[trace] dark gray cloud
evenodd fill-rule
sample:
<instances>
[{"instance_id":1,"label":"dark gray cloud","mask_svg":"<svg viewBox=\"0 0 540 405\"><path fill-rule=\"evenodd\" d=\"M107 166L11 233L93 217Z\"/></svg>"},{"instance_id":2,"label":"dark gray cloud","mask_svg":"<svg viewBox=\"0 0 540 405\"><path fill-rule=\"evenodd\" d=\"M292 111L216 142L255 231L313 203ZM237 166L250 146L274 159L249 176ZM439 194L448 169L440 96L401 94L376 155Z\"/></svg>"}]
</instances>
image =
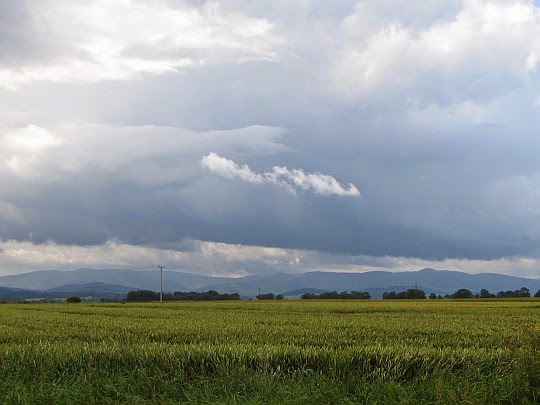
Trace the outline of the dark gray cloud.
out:
<instances>
[{"instance_id":1,"label":"dark gray cloud","mask_svg":"<svg viewBox=\"0 0 540 405\"><path fill-rule=\"evenodd\" d=\"M149 134L132 138L139 156L122 156L121 151L131 149L121 143L116 151L96 136L98 144L85 143L86 153L73 162L63 162L67 169L59 170L57 158L68 154L58 151L45 154L43 162L31 162L39 169L36 177L20 168L23 177L13 178L13 189L3 195L21 210L24 221L8 223L4 229L4 238L26 239L31 233L33 242L41 243L50 240L64 244L100 244L113 237L132 244L153 245L172 244L186 238L241 244L297 248L358 255L418 257L428 259L449 257L482 259L532 254L538 237L533 228L525 233L532 219L531 213L514 206L515 187L525 187L524 181L499 184L501 173L518 178L536 168L525 164L513 166L503 158L513 148L517 151L527 146L511 141L481 152L471 146L479 140L466 133L460 140L411 143L412 136L375 143L339 165L312 161L314 156L324 156L332 151L332 145L320 140L312 145L313 151L306 155L283 147L264 136L254 139L261 130L284 141L293 135L266 128L253 128L234 140L235 130L211 135L188 133L191 144L188 154L182 142L174 141L168 145L166 136L156 143L156 128L148 128ZM211 175L199 165L200 157L213 150L218 150L263 171L270 169L273 158L279 154L309 171L318 167L333 173L341 180L356 183L364 195L360 198L333 196L319 196L300 190L294 195L272 184L257 185ZM93 131L105 131L121 138L121 131L97 127ZM233 137L223 143L219 147L219 137ZM489 130L483 142L491 143ZM152 152L151 145L163 145ZM33 189L28 185L36 182L40 185ZM192 140L198 136L201 146ZM534 148L527 151L534 156Z\"/></svg>"}]
</instances>

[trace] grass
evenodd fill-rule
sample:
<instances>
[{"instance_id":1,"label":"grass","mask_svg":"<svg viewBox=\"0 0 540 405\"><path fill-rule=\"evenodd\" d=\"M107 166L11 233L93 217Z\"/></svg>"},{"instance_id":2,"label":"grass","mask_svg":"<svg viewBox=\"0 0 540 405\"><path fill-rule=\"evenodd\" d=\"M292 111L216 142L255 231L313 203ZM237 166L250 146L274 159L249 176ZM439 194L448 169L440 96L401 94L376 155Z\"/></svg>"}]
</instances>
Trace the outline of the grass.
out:
<instances>
[{"instance_id":1,"label":"grass","mask_svg":"<svg viewBox=\"0 0 540 405\"><path fill-rule=\"evenodd\" d=\"M325 403L339 404L358 403L499 403L503 404L540 403L540 300L502 300L446 301L360 301L202 302L151 304L7 304L0 306L0 403L296 403L300 404Z\"/></svg>"}]
</instances>

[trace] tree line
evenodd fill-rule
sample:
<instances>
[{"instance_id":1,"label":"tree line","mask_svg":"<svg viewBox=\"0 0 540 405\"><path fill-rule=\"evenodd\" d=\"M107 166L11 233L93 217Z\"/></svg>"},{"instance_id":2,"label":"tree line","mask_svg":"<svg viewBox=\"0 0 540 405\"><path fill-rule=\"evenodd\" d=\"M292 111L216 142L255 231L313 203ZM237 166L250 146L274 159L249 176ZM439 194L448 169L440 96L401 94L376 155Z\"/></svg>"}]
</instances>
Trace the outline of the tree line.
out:
<instances>
[{"instance_id":1,"label":"tree line","mask_svg":"<svg viewBox=\"0 0 540 405\"><path fill-rule=\"evenodd\" d=\"M526 298L531 297L530 290L525 287L523 287L517 290L500 291L495 294L490 293L488 289L481 289L480 293L476 294L467 289L459 289L452 294L447 294L443 296L431 293L427 298L432 299L462 299L485 298ZM390 292L384 292L382 298L385 299L426 299L426 294L423 290L417 289L407 289L409 290L398 292L394 291ZM540 298L540 290L533 295L537 298Z\"/></svg>"},{"instance_id":2,"label":"tree line","mask_svg":"<svg viewBox=\"0 0 540 405\"><path fill-rule=\"evenodd\" d=\"M423 290L419 289L408 289L400 292L392 291L383 293L382 299L461 299L484 298L524 298L531 297L530 290L525 287L516 290L500 291L495 294L490 293L487 289L482 289L477 295L467 289L459 289L452 294L448 294L443 296L432 293L427 296ZM207 301L230 300L241 300L239 293L225 294L221 294L214 290L210 290L206 292L186 292L176 291L173 293L163 293L163 301ZM364 300L372 298L368 292L353 291L348 292L346 291L339 292L335 291L323 292L319 294L309 293L303 294L300 298L305 300L308 299L351 299ZM140 302L159 301L160 297L160 293L149 290L138 290L136 291L129 291L126 298L127 302ZM285 297L281 294L268 293L256 295L256 300L281 300ZM540 289L533 296L540 299Z\"/></svg>"},{"instance_id":3,"label":"tree line","mask_svg":"<svg viewBox=\"0 0 540 405\"><path fill-rule=\"evenodd\" d=\"M445 298L505 298L526 298L531 297L530 289L523 287L517 290L500 291L495 294L490 293L488 289L481 289L480 293L474 295L469 289L460 289L453 294L449 296L445 296ZM540 290L533 296L536 297L540 297Z\"/></svg>"},{"instance_id":4,"label":"tree line","mask_svg":"<svg viewBox=\"0 0 540 405\"><path fill-rule=\"evenodd\" d=\"M173 293L163 293L163 301L207 301L230 300L240 300L240 296L238 293L226 294L221 294L214 290L210 290L206 292L193 292L195 291L187 292L176 291ZM138 290L136 291L129 291L126 298L126 301L131 301L135 302L140 301L158 301L160 298L160 293L149 290Z\"/></svg>"},{"instance_id":5,"label":"tree line","mask_svg":"<svg viewBox=\"0 0 540 405\"><path fill-rule=\"evenodd\" d=\"M268 293L264 294L258 294L256 297L257 300L283 300L284 298L285 297L281 294L274 295L273 293Z\"/></svg>"},{"instance_id":6,"label":"tree line","mask_svg":"<svg viewBox=\"0 0 540 405\"><path fill-rule=\"evenodd\" d=\"M329 292L324 292L320 294L306 293L301 296L301 299L370 299L371 297L369 293L367 292L352 291L350 292L344 291L339 293L335 291Z\"/></svg>"},{"instance_id":7,"label":"tree line","mask_svg":"<svg viewBox=\"0 0 540 405\"><path fill-rule=\"evenodd\" d=\"M407 289L409 290L398 292L393 291L391 292L384 292L382 298L385 299L426 299L426 295L424 291L419 289Z\"/></svg>"}]
</instances>

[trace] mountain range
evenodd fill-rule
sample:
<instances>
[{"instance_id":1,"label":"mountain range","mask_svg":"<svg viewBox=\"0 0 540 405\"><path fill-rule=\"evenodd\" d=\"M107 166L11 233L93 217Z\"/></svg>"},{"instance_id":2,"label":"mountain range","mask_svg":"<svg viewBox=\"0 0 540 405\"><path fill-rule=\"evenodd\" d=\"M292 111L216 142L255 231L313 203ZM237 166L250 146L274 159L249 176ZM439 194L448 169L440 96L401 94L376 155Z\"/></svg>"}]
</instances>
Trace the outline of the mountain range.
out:
<instances>
[{"instance_id":1,"label":"mountain range","mask_svg":"<svg viewBox=\"0 0 540 405\"><path fill-rule=\"evenodd\" d=\"M243 297L253 297L259 293L279 293L291 297L298 296L305 292L342 291L367 291L375 298L381 297L384 291L400 291L416 287L423 290L427 293L450 294L461 288L466 288L475 293L484 288L493 293L527 287L533 294L540 289L540 279L533 279L490 273L472 274L446 270L424 269L419 271L395 272L376 271L361 273L310 272L297 274L277 273L262 275L253 275L237 278L215 277L171 271L163 271L163 284L165 292L182 291L202 291L215 290L221 293L238 293ZM158 270L97 269L78 269L70 271L47 270L0 277L0 300L6 300L45 297L54 297L59 298L71 295L90 296L94 298L123 299L128 291L143 289L160 291L160 275Z\"/></svg>"}]
</instances>

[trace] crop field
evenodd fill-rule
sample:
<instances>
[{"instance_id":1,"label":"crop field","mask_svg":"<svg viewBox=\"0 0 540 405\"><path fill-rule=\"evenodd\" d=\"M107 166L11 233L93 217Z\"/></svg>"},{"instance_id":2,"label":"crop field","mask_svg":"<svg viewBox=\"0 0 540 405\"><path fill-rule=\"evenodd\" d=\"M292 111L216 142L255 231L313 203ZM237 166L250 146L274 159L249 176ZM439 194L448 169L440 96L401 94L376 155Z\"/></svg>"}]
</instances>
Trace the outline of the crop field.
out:
<instances>
[{"instance_id":1,"label":"crop field","mask_svg":"<svg viewBox=\"0 0 540 405\"><path fill-rule=\"evenodd\" d=\"M413 301L295 301L179 302L159 304L0 304L0 403L295 403L299 404L346 403L496 403L515 404L540 402L540 300Z\"/></svg>"}]
</instances>

